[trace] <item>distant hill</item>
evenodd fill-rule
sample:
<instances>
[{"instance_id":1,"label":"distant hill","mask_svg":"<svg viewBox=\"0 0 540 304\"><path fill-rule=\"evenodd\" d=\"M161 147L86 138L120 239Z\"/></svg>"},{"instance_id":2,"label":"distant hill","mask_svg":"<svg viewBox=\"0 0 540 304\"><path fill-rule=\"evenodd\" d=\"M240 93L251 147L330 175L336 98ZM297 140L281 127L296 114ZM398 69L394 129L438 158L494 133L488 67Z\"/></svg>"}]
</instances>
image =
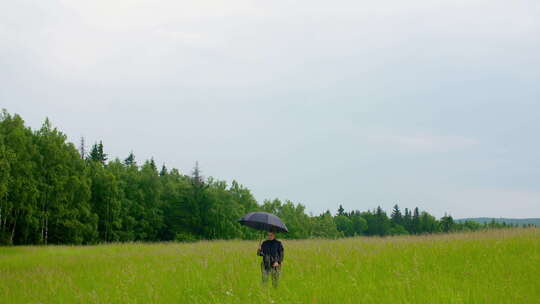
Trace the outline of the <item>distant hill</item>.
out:
<instances>
[{"instance_id":1,"label":"distant hill","mask_svg":"<svg viewBox=\"0 0 540 304\"><path fill-rule=\"evenodd\" d=\"M467 218L455 220L458 222L473 221L482 224L491 222L493 220L500 223L504 222L508 224L517 224L521 226L524 225L532 224L540 227L540 218L527 218L523 219L507 218L494 218L484 217L481 217L477 218Z\"/></svg>"}]
</instances>

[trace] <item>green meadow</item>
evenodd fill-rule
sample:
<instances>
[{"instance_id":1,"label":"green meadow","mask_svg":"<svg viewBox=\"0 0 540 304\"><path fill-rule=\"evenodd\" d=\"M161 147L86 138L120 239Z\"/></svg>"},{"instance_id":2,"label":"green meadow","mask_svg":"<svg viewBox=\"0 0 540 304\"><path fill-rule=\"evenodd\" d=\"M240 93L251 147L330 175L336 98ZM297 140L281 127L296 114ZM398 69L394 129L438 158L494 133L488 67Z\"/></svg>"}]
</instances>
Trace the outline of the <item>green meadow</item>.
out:
<instances>
[{"instance_id":1,"label":"green meadow","mask_svg":"<svg viewBox=\"0 0 540 304\"><path fill-rule=\"evenodd\" d=\"M259 259L256 255L257 241L215 241L191 243L137 243L88 246L54 246L0 247L0 303L540 303L540 228L528 228L422 236L407 236L380 238L363 237L332 240L283 240L286 255L280 285L277 289L261 285Z\"/></svg>"}]
</instances>

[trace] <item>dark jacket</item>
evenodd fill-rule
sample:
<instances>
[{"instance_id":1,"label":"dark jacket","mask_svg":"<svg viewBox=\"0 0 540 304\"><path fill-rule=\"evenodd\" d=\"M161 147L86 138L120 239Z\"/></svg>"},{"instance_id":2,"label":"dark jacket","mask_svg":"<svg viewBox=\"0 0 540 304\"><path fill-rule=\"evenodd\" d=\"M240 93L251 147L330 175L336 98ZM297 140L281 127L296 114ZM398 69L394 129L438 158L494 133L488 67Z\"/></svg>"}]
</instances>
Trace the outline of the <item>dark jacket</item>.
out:
<instances>
[{"instance_id":1,"label":"dark jacket","mask_svg":"<svg viewBox=\"0 0 540 304\"><path fill-rule=\"evenodd\" d=\"M262 243L261 248L257 253L258 255L263 257L263 264L266 269L270 269L275 262L281 265L283 261L284 257L284 249L280 241L273 239L275 240L267 240Z\"/></svg>"}]
</instances>

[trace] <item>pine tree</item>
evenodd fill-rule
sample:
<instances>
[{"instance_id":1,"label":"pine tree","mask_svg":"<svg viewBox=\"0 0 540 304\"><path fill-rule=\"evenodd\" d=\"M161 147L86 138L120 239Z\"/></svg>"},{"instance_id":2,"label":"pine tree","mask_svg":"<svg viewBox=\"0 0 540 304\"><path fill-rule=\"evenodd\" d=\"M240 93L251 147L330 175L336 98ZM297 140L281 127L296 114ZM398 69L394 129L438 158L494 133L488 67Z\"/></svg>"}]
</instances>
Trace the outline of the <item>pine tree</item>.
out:
<instances>
[{"instance_id":1,"label":"pine tree","mask_svg":"<svg viewBox=\"0 0 540 304\"><path fill-rule=\"evenodd\" d=\"M338 210L338 214L336 215L340 216L344 216L345 215L345 211L342 205L340 203Z\"/></svg>"},{"instance_id":2,"label":"pine tree","mask_svg":"<svg viewBox=\"0 0 540 304\"><path fill-rule=\"evenodd\" d=\"M391 220L393 224L398 225L403 225L403 218L402 214L398 205L396 204L393 208L393 210L391 216Z\"/></svg>"},{"instance_id":3,"label":"pine tree","mask_svg":"<svg viewBox=\"0 0 540 304\"><path fill-rule=\"evenodd\" d=\"M103 164L105 164L107 160L107 154L104 153L104 149L102 141L100 140L98 147L99 153L99 161Z\"/></svg>"},{"instance_id":4,"label":"pine tree","mask_svg":"<svg viewBox=\"0 0 540 304\"><path fill-rule=\"evenodd\" d=\"M166 164L163 164L159 174L161 176L166 176L168 173L168 171L165 165Z\"/></svg>"},{"instance_id":5,"label":"pine tree","mask_svg":"<svg viewBox=\"0 0 540 304\"><path fill-rule=\"evenodd\" d=\"M79 152L82 160L86 159L86 153L87 155L85 144L85 138L83 137L82 136L80 141Z\"/></svg>"},{"instance_id":6,"label":"pine tree","mask_svg":"<svg viewBox=\"0 0 540 304\"><path fill-rule=\"evenodd\" d=\"M91 149L89 156L88 154L88 159L92 160L93 161L98 162L99 160L99 151L97 143L94 143L94 144Z\"/></svg>"},{"instance_id":7,"label":"pine tree","mask_svg":"<svg viewBox=\"0 0 540 304\"><path fill-rule=\"evenodd\" d=\"M197 161L190 177L191 187L191 193L189 196L185 205L186 212L185 223L185 227L191 230L190 233L206 239L209 235L209 230L208 223L210 219L208 215L212 207L212 200L209 199L206 190L210 185L205 183L198 163Z\"/></svg>"},{"instance_id":8,"label":"pine tree","mask_svg":"<svg viewBox=\"0 0 540 304\"><path fill-rule=\"evenodd\" d=\"M124 164L127 166L132 166L136 165L135 156L133 152L134 151L131 151L127 158L124 160Z\"/></svg>"},{"instance_id":9,"label":"pine tree","mask_svg":"<svg viewBox=\"0 0 540 304\"><path fill-rule=\"evenodd\" d=\"M153 158L154 157L152 157L149 164L151 165L149 166L153 169L152 170L157 172L157 167Z\"/></svg>"},{"instance_id":10,"label":"pine tree","mask_svg":"<svg viewBox=\"0 0 540 304\"><path fill-rule=\"evenodd\" d=\"M449 232L454 230L454 226L455 224L453 219L452 216L448 215L445 214L445 216L441 218L440 223L442 232Z\"/></svg>"},{"instance_id":11,"label":"pine tree","mask_svg":"<svg viewBox=\"0 0 540 304\"><path fill-rule=\"evenodd\" d=\"M99 144L95 143L92 147L89 157L90 160L101 163L103 165L105 165L107 158L107 154L104 153L104 149L102 141L100 141Z\"/></svg>"},{"instance_id":12,"label":"pine tree","mask_svg":"<svg viewBox=\"0 0 540 304\"><path fill-rule=\"evenodd\" d=\"M197 161L193 170L192 173L191 179L194 186L198 188L201 188L204 184L204 179L202 175L201 174L201 170L200 170L198 161Z\"/></svg>"},{"instance_id":13,"label":"pine tree","mask_svg":"<svg viewBox=\"0 0 540 304\"><path fill-rule=\"evenodd\" d=\"M403 225L406 230L410 233L413 233L412 224L412 215L411 211L407 208L405 208L405 210L403 218Z\"/></svg>"},{"instance_id":14,"label":"pine tree","mask_svg":"<svg viewBox=\"0 0 540 304\"><path fill-rule=\"evenodd\" d=\"M421 227L420 218L420 214L419 209L417 206L414 210L412 218L412 224L411 222L412 228L412 233L418 234L422 232Z\"/></svg>"}]
</instances>

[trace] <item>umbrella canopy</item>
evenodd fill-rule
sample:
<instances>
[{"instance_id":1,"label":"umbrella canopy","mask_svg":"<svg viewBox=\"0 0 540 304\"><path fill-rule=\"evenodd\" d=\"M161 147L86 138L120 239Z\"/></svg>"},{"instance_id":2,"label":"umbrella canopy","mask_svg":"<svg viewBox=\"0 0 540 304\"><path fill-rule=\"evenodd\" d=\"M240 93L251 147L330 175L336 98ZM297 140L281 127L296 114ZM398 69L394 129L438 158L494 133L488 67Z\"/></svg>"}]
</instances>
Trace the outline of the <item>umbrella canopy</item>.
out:
<instances>
[{"instance_id":1,"label":"umbrella canopy","mask_svg":"<svg viewBox=\"0 0 540 304\"><path fill-rule=\"evenodd\" d=\"M259 230L267 231L282 232L288 232L286 225L282 222L280 218L272 214L264 212L253 212L247 214L239 220L239 223L246 226Z\"/></svg>"}]
</instances>

